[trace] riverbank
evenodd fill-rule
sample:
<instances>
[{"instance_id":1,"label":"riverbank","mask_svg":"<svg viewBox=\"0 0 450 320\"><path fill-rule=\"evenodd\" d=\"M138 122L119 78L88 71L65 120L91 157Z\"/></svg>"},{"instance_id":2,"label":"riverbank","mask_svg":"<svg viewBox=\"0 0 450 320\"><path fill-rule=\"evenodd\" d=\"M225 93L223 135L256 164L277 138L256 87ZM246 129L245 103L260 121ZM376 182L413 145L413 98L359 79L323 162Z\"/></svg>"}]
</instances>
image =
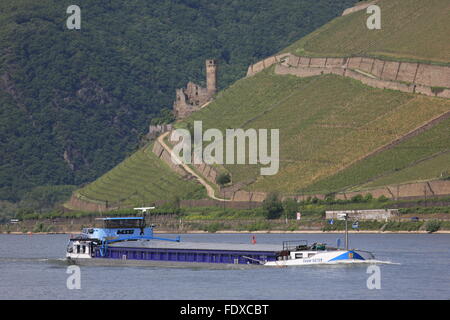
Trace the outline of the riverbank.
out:
<instances>
[{"instance_id":1,"label":"riverbank","mask_svg":"<svg viewBox=\"0 0 450 320\"><path fill-rule=\"evenodd\" d=\"M298 230L292 231L270 230L247 231L227 230L222 231L218 231L213 233L220 234L342 234L344 231L333 231L311 230ZM353 231L349 230L348 234L430 234L430 232L424 231L381 231L375 230ZM45 235L64 234L68 235L75 234L79 234L81 231L74 231L72 232L67 232L0 232L0 234L21 235ZM161 231L155 232L154 235L161 234L212 234L212 232L202 230L176 231ZM450 230L438 230L433 234L450 234Z\"/></svg>"}]
</instances>

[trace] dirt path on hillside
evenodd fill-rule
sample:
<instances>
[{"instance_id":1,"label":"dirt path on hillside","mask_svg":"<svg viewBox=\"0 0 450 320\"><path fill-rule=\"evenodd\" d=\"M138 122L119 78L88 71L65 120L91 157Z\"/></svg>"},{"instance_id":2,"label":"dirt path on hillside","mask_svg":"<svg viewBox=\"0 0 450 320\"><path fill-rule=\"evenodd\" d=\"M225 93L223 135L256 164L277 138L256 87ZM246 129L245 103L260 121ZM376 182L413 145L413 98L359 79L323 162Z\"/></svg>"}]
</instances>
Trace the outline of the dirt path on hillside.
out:
<instances>
[{"instance_id":1,"label":"dirt path on hillside","mask_svg":"<svg viewBox=\"0 0 450 320\"><path fill-rule=\"evenodd\" d=\"M179 157L172 152L172 148L171 150L164 141L164 139L170 132L170 131L165 133L158 137L158 141L161 145L170 155L178 160L180 164L183 168L185 170L192 175L206 188L208 196L213 199L219 201L232 201L228 199L219 198L215 196L215 191L213 187L204 179L199 175L179 158Z\"/></svg>"}]
</instances>

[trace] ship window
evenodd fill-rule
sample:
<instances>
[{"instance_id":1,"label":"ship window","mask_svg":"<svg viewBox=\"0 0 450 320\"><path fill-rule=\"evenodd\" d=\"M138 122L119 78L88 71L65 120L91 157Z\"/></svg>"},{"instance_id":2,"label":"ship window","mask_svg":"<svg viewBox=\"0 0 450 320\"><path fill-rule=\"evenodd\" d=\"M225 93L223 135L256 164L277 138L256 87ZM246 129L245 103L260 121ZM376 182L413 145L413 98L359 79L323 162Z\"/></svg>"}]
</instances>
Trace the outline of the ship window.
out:
<instances>
[{"instance_id":1,"label":"ship window","mask_svg":"<svg viewBox=\"0 0 450 320\"><path fill-rule=\"evenodd\" d=\"M105 220L105 227L108 228L140 228L145 227L145 220L143 219L116 219L112 220Z\"/></svg>"},{"instance_id":2,"label":"ship window","mask_svg":"<svg viewBox=\"0 0 450 320\"><path fill-rule=\"evenodd\" d=\"M85 253L86 252L86 248L84 244L82 247L82 253Z\"/></svg>"},{"instance_id":3,"label":"ship window","mask_svg":"<svg viewBox=\"0 0 450 320\"><path fill-rule=\"evenodd\" d=\"M80 245L77 245L76 247L76 251L79 255L80 251Z\"/></svg>"}]
</instances>

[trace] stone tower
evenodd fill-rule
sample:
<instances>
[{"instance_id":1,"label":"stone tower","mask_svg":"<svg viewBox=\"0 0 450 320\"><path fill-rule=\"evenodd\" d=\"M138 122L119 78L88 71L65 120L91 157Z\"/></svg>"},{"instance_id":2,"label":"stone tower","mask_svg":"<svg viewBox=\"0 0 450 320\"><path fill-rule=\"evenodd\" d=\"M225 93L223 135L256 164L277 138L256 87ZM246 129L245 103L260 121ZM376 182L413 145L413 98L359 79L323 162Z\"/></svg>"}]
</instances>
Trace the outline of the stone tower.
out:
<instances>
[{"instance_id":1,"label":"stone tower","mask_svg":"<svg viewBox=\"0 0 450 320\"><path fill-rule=\"evenodd\" d=\"M207 90L209 95L211 96L215 94L217 89L216 85L217 71L217 65L216 60L215 60L210 59L206 60L206 70Z\"/></svg>"}]
</instances>

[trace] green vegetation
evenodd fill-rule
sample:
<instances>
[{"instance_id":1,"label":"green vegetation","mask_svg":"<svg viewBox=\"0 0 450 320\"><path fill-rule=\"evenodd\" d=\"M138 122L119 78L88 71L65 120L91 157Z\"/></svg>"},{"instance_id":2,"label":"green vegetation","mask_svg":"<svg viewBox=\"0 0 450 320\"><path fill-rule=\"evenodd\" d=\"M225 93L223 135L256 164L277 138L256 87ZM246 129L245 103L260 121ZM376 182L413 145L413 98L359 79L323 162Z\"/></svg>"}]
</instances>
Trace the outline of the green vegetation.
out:
<instances>
[{"instance_id":1,"label":"green vegetation","mask_svg":"<svg viewBox=\"0 0 450 320\"><path fill-rule=\"evenodd\" d=\"M216 184L217 183L221 186L223 186L231 182L231 178L229 173L221 173L217 176L216 180Z\"/></svg>"},{"instance_id":2,"label":"green vegetation","mask_svg":"<svg viewBox=\"0 0 450 320\"><path fill-rule=\"evenodd\" d=\"M431 233L435 232L439 230L441 226L440 222L436 220L430 220L425 223L425 228L427 232Z\"/></svg>"},{"instance_id":3,"label":"green vegetation","mask_svg":"<svg viewBox=\"0 0 450 320\"><path fill-rule=\"evenodd\" d=\"M194 181L183 180L178 174L172 171L166 163L156 157L151 150L151 145L136 152L113 169L92 183L77 191L81 195L85 197L89 200L94 200L102 202L107 202L109 206L114 207L118 206L143 205L152 203L158 200L168 200L174 203L182 199L197 199L206 197L206 192L202 186Z\"/></svg>"},{"instance_id":4,"label":"green vegetation","mask_svg":"<svg viewBox=\"0 0 450 320\"><path fill-rule=\"evenodd\" d=\"M171 108L176 88L183 87L190 80L204 85L204 60L209 58L219 59L220 68L218 85L223 88L244 75L249 64L272 54L336 16L354 1L264 0L249 1L197 0L155 1L142 0L112 1L84 0L77 4L81 7L81 31L66 29L67 9L74 2L66 0L1 0L0 5L0 154L0 199L18 202L28 190L41 185L78 185L91 181L112 168L136 150L140 138L146 133L150 120L157 118L153 123L171 120L166 112L159 113L162 108Z\"/></svg>"},{"instance_id":5,"label":"green vegetation","mask_svg":"<svg viewBox=\"0 0 450 320\"><path fill-rule=\"evenodd\" d=\"M161 230L173 228L177 230L201 230L208 232L212 232L231 230L249 232L264 230L294 231L303 230L344 231L344 222L339 220L330 225L325 219L325 210L345 210L390 208L398 206L411 204L404 201L384 201L366 197L358 198L351 200L335 200L330 198L322 200L312 198L298 203L291 200L285 200L281 211L276 219L267 219L267 210L262 207L251 209L235 209L223 207L204 207L174 208L170 206L163 206L151 211L147 218L151 222L159 216L163 216L160 221L166 221L166 227L162 225ZM436 219L425 221L436 214L443 218L443 214L450 214L449 206L432 207L432 202L417 201L413 207L399 209L401 215L410 215L400 221L394 220L388 222L382 221L360 221L358 230L363 231L367 230L380 231L423 231L434 232L438 230L450 230L450 221ZM51 220L56 218L68 220L67 225L73 219L99 216L99 213L89 212L68 212L56 212L22 214L17 217L25 222L14 229L14 225L0 226L0 232L9 232L13 230L39 232L46 232L59 231L52 224ZM136 215L136 211L131 208L109 211L107 216L131 216ZM300 221L295 220L293 213L298 211L302 213L302 217ZM408 218L412 214L417 215L420 220L411 222ZM436 204L445 201L449 201L450 199L436 199ZM89 220L80 220L78 224L87 222ZM279 204L274 197L274 203ZM425 213L429 216L421 216Z\"/></svg>"},{"instance_id":6,"label":"green vegetation","mask_svg":"<svg viewBox=\"0 0 450 320\"><path fill-rule=\"evenodd\" d=\"M262 204L262 208L264 215L266 219L275 219L280 218L280 217L284 210L283 205L280 199L279 198L278 194L274 193L270 193L267 197L263 202Z\"/></svg>"},{"instance_id":7,"label":"green vegetation","mask_svg":"<svg viewBox=\"0 0 450 320\"><path fill-rule=\"evenodd\" d=\"M360 165L360 175L352 171L342 179L336 175L336 181L331 181L332 177L347 167L352 168L355 162L374 150L387 144L450 109L450 101L442 99L368 87L358 81L333 75L305 78L276 75L271 68L249 78L241 79L227 89L219 93L215 101L205 108L193 114L177 125L181 127L192 127L193 121L202 120L204 129L217 128L224 132L228 128L280 128L280 168L278 174L271 176L260 176L259 165L224 165L225 169L230 172L234 183L245 181L255 181L245 189L259 191L277 191L285 194L318 191L329 193L345 187L364 183L391 168L401 168L440 152L448 150L448 121L440 124L437 128L417 136L422 147L413 152L399 147L403 151L403 158L395 154L388 158L389 150L385 152L380 160L372 166ZM426 172L426 178L432 178L437 175ZM443 160L443 166L434 171L444 170L446 165ZM409 140L403 144L415 146Z\"/></svg>"},{"instance_id":8,"label":"green vegetation","mask_svg":"<svg viewBox=\"0 0 450 320\"><path fill-rule=\"evenodd\" d=\"M394 147L358 162L347 168L335 174L318 181L305 189L310 192L320 192L324 190L331 191L337 191L352 187L356 189L366 188L432 179L438 179L446 176L445 173L450 170L450 119L447 119L430 129L401 143ZM361 186L357 188L354 186Z\"/></svg>"},{"instance_id":9,"label":"green vegetation","mask_svg":"<svg viewBox=\"0 0 450 320\"><path fill-rule=\"evenodd\" d=\"M388 58L388 59L432 62L450 65L450 43L447 39L450 32L450 3L446 0L431 0L427 1L417 0L380 0L376 2L381 9L381 30L369 30L366 26L366 21L369 16L365 10L335 19L307 36L287 47L284 51L300 55L323 56L347 56L356 55Z\"/></svg>"}]
</instances>

